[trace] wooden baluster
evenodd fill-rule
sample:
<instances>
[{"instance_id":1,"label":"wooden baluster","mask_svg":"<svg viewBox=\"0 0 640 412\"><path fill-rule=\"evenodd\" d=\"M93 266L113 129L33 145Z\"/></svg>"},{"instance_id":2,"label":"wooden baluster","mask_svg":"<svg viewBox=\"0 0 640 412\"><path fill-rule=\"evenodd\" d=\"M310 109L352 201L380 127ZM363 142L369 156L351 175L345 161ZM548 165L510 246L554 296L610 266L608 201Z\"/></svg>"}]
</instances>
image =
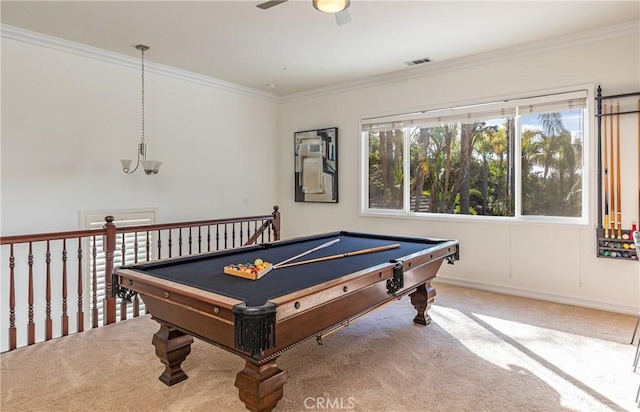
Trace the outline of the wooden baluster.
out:
<instances>
[{"instance_id":1,"label":"wooden baluster","mask_svg":"<svg viewBox=\"0 0 640 412\"><path fill-rule=\"evenodd\" d=\"M14 245L10 243L10 249L9 266L10 270L9 291L9 350L14 350L17 346L17 338L15 322L15 266Z\"/></svg>"},{"instance_id":2,"label":"wooden baluster","mask_svg":"<svg viewBox=\"0 0 640 412\"><path fill-rule=\"evenodd\" d=\"M125 265L126 263L126 238L125 233L122 233L121 250L121 265ZM122 321L127 319L127 304L122 298L120 301L120 320Z\"/></svg>"},{"instance_id":3,"label":"wooden baluster","mask_svg":"<svg viewBox=\"0 0 640 412\"><path fill-rule=\"evenodd\" d=\"M198 226L198 253L202 253L202 236L201 231L202 227L200 226Z\"/></svg>"},{"instance_id":4,"label":"wooden baluster","mask_svg":"<svg viewBox=\"0 0 640 412\"><path fill-rule=\"evenodd\" d=\"M179 228L179 236L178 240L179 250L179 255L177 256L182 256L182 246L183 242L182 233L182 228Z\"/></svg>"},{"instance_id":5,"label":"wooden baluster","mask_svg":"<svg viewBox=\"0 0 640 412\"><path fill-rule=\"evenodd\" d=\"M112 275L114 267L114 256L116 245L116 227L113 222L114 220L113 216L108 216L105 218L106 222L106 248L105 255L106 259L105 274L105 287L103 305L103 319L105 320L104 325L112 324L116 322L116 300L112 294Z\"/></svg>"},{"instance_id":6,"label":"wooden baluster","mask_svg":"<svg viewBox=\"0 0 640 412\"><path fill-rule=\"evenodd\" d=\"M92 251L91 249L92 257L92 297L91 295L92 303L91 316L92 328L98 328L98 319L99 317L97 303L97 257L96 236L93 236L92 241Z\"/></svg>"},{"instance_id":7,"label":"wooden baluster","mask_svg":"<svg viewBox=\"0 0 640 412\"><path fill-rule=\"evenodd\" d=\"M67 301L67 297L68 293L67 286L67 258L66 239L63 239L62 262L63 266L62 275L62 319L61 317L62 325L62 336L68 335L68 324Z\"/></svg>"},{"instance_id":8,"label":"wooden baluster","mask_svg":"<svg viewBox=\"0 0 640 412\"><path fill-rule=\"evenodd\" d=\"M273 229L273 233L274 241L276 241L280 240L281 217L280 215L279 208L278 206L274 206L274 211L272 214L274 218L272 223ZM271 231L269 231L269 241L271 241L271 237L270 235Z\"/></svg>"},{"instance_id":9,"label":"wooden baluster","mask_svg":"<svg viewBox=\"0 0 640 412\"><path fill-rule=\"evenodd\" d=\"M254 224L254 228L252 236L256 236L254 244L258 243L258 236L259 230L260 230L258 225L258 221L255 221Z\"/></svg>"},{"instance_id":10,"label":"wooden baluster","mask_svg":"<svg viewBox=\"0 0 640 412\"><path fill-rule=\"evenodd\" d=\"M192 227L189 227L188 243L189 245L189 255L193 254L192 253Z\"/></svg>"},{"instance_id":11,"label":"wooden baluster","mask_svg":"<svg viewBox=\"0 0 640 412\"><path fill-rule=\"evenodd\" d=\"M77 253L78 261L77 265L78 269L77 284L77 292L78 296L77 303L78 308L77 317L77 331L80 332L84 331L84 323L83 300L83 283L82 262L83 256L82 243L82 239L78 236L78 248Z\"/></svg>"},{"instance_id":12,"label":"wooden baluster","mask_svg":"<svg viewBox=\"0 0 640 412\"><path fill-rule=\"evenodd\" d=\"M228 248L227 244L228 238L228 232L227 225L225 222L224 227L224 249L226 249Z\"/></svg>"},{"instance_id":13,"label":"wooden baluster","mask_svg":"<svg viewBox=\"0 0 640 412\"><path fill-rule=\"evenodd\" d=\"M45 307L45 340L52 340L52 330L51 307L51 278L50 267L51 259L50 246L50 242L51 241L47 240L46 245L45 261L46 269L45 267L46 275L46 286L45 294L46 298Z\"/></svg>"},{"instance_id":14,"label":"wooden baluster","mask_svg":"<svg viewBox=\"0 0 640 412\"><path fill-rule=\"evenodd\" d=\"M243 239L244 232L243 229L243 224L244 223L240 222L240 228L239 232L240 236L240 245L242 245L244 244Z\"/></svg>"},{"instance_id":15,"label":"wooden baluster","mask_svg":"<svg viewBox=\"0 0 640 412\"><path fill-rule=\"evenodd\" d=\"M172 234L172 229L169 229L168 247L169 248L168 253L168 257L171 258L172 256L172 249L173 245Z\"/></svg>"},{"instance_id":16,"label":"wooden baluster","mask_svg":"<svg viewBox=\"0 0 640 412\"><path fill-rule=\"evenodd\" d=\"M219 250L220 232L219 234L219 225L216 225L216 250Z\"/></svg>"},{"instance_id":17,"label":"wooden baluster","mask_svg":"<svg viewBox=\"0 0 640 412\"><path fill-rule=\"evenodd\" d=\"M138 232L134 232L134 263L138 263L139 245L138 236ZM139 316L139 299L137 293L133 301L133 317L135 317Z\"/></svg>"},{"instance_id":18,"label":"wooden baluster","mask_svg":"<svg viewBox=\"0 0 640 412\"><path fill-rule=\"evenodd\" d=\"M146 253L146 260L147 262L151 260L151 254L150 249L151 251L150 244L150 234L148 230L146 233L145 245Z\"/></svg>"},{"instance_id":19,"label":"wooden baluster","mask_svg":"<svg viewBox=\"0 0 640 412\"><path fill-rule=\"evenodd\" d=\"M28 272L28 345L35 344L35 324L33 321L34 314L33 307L34 302L33 281L33 259L32 242L29 242L28 267L29 267Z\"/></svg>"},{"instance_id":20,"label":"wooden baluster","mask_svg":"<svg viewBox=\"0 0 640 412\"><path fill-rule=\"evenodd\" d=\"M210 252L211 250L211 226L209 225L207 225L207 251Z\"/></svg>"},{"instance_id":21,"label":"wooden baluster","mask_svg":"<svg viewBox=\"0 0 640 412\"><path fill-rule=\"evenodd\" d=\"M128 250L126 241L126 237L127 233L122 232L124 233L121 233L121 245L120 249L121 255L120 265L118 266L123 266L127 264L126 255L126 254ZM114 261L114 266L115 264L115 259Z\"/></svg>"},{"instance_id":22,"label":"wooden baluster","mask_svg":"<svg viewBox=\"0 0 640 412\"><path fill-rule=\"evenodd\" d=\"M232 223L232 248L235 247L236 232L235 223Z\"/></svg>"},{"instance_id":23,"label":"wooden baluster","mask_svg":"<svg viewBox=\"0 0 640 412\"><path fill-rule=\"evenodd\" d=\"M158 254L157 258L160 259L161 259L161 231L159 228L158 232L158 236L157 245ZM171 247L169 247L169 257L171 257ZM171 237L171 231L170 229L169 234Z\"/></svg>"},{"instance_id":24,"label":"wooden baluster","mask_svg":"<svg viewBox=\"0 0 640 412\"><path fill-rule=\"evenodd\" d=\"M138 244L138 232L134 232L134 263L138 263L138 255L139 251Z\"/></svg>"},{"instance_id":25,"label":"wooden baluster","mask_svg":"<svg viewBox=\"0 0 640 412\"><path fill-rule=\"evenodd\" d=\"M264 243L263 238L264 231L260 231L260 243ZM256 222L254 229L254 234L258 233L258 222ZM260 226L261 228L263 224L264 226L264 220L262 220ZM257 237L255 243L259 243Z\"/></svg>"}]
</instances>

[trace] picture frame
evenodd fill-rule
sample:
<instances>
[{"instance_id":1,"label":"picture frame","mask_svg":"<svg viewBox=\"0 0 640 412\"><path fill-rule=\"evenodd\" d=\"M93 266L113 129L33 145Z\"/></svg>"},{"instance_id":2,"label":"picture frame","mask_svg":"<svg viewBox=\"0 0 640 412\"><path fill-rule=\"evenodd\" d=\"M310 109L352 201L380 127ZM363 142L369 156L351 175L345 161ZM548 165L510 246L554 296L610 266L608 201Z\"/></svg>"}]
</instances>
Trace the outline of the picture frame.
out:
<instances>
[{"instance_id":1,"label":"picture frame","mask_svg":"<svg viewBox=\"0 0 640 412\"><path fill-rule=\"evenodd\" d=\"M294 132L294 138L295 202L338 203L338 127Z\"/></svg>"}]
</instances>

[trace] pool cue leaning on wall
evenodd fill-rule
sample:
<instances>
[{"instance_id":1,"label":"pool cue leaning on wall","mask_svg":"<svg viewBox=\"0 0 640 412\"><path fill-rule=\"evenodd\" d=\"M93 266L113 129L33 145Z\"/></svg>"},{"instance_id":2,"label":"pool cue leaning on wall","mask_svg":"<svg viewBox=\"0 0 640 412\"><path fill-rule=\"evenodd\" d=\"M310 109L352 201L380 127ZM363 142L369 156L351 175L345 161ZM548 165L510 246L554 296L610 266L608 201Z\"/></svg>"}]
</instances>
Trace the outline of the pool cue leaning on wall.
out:
<instances>
[{"instance_id":1,"label":"pool cue leaning on wall","mask_svg":"<svg viewBox=\"0 0 640 412\"><path fill-rule=\"evenodd\" d=\"M616 129L617 151L617 205L617 238L622 240L622 224L621 201L621 170L620 129L620 114L619 101L616 108Z\"/></svg>"},{"instance_id":2,"label":"pool cue leaning on wall","mask_svg":"<svg viewBox=\"0 0 640 412\"><path fill-rule=\"evenodd\" d=\"M613 139L613 127L612 129L613 121L611 117L608 122L609 128L608 138L609 142L609 184L610 194L609 192L610 200L610 235L613 239L615 237L615 233L614 229L615 225L616 208L615 201L615 188L614 184L615 172L613 152L614 152ZM613 106L612 105L609 114L611 114L613 110Z\"/></svg>"},{"instance_id":3,"label":"pool cue leaning on wall","mask_svg":"<svg viewBox=\"0 0 640 412\"><path fill-rule=\"evenodd\" d=\"M604 168L604 178L603 176L604 184L604 234L605 238L609 238L609 203L608 172L609 164L608 166L607 147L607 134L608 116L606 116L607 112L607 106L605 102L604 111L604 130L603 148ZM639 172L640 174L640 167Z\"/></svg>"}]
</instances>

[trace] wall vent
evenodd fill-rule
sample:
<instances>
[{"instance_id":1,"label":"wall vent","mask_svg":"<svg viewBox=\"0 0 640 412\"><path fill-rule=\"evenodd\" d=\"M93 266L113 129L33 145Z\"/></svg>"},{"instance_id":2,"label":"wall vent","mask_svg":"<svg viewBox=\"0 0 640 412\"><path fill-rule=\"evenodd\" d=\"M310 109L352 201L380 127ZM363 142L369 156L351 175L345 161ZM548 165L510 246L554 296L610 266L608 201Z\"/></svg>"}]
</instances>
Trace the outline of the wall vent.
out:
<instances>
[{"instance_id":1,"label":"wall vent","mask_svg":"<svg viewBox=\"0 0 640 412\"><path fill-rule=\"evenodd\" d=\"M408 61L404 63L408 66L413 66L422 64L426 63L431 62L431 59L427 58L423 58L421 59L414 60L412 61Z\"/></svg>"}]
</instances>

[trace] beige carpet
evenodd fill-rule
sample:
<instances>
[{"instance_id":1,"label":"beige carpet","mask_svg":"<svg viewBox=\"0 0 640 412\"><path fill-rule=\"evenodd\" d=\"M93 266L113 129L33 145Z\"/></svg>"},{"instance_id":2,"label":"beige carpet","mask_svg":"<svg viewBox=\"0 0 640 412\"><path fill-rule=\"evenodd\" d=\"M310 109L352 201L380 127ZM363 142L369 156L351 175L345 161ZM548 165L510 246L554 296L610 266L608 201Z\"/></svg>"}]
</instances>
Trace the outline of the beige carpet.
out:
<instances>
[{"instance_id":1,"label":"beige carpet","mask_svg":"<svg viewBox=\"0 0 640 412\"><path fill-rule=\"evenodd\" d=\"M407 297L369 315L325 339L323 347L311 341L285 352L278 365L290 375L277 411L341 410L370 411L617 411L638 410L634 400L640 379L631 369L636 347L629 344L636 317L501 295L446 285L437 285L438 296L431 312L434 322L428 327L412 325L414 310ZM164 368L155 356L151 338L158 325L147 316L1 354L1 411L244 411L234 384L235 375L243 366L242 359L196 339L183 367L190 379L168 388L157 379Z\"/></svg>"}]
</instances>

